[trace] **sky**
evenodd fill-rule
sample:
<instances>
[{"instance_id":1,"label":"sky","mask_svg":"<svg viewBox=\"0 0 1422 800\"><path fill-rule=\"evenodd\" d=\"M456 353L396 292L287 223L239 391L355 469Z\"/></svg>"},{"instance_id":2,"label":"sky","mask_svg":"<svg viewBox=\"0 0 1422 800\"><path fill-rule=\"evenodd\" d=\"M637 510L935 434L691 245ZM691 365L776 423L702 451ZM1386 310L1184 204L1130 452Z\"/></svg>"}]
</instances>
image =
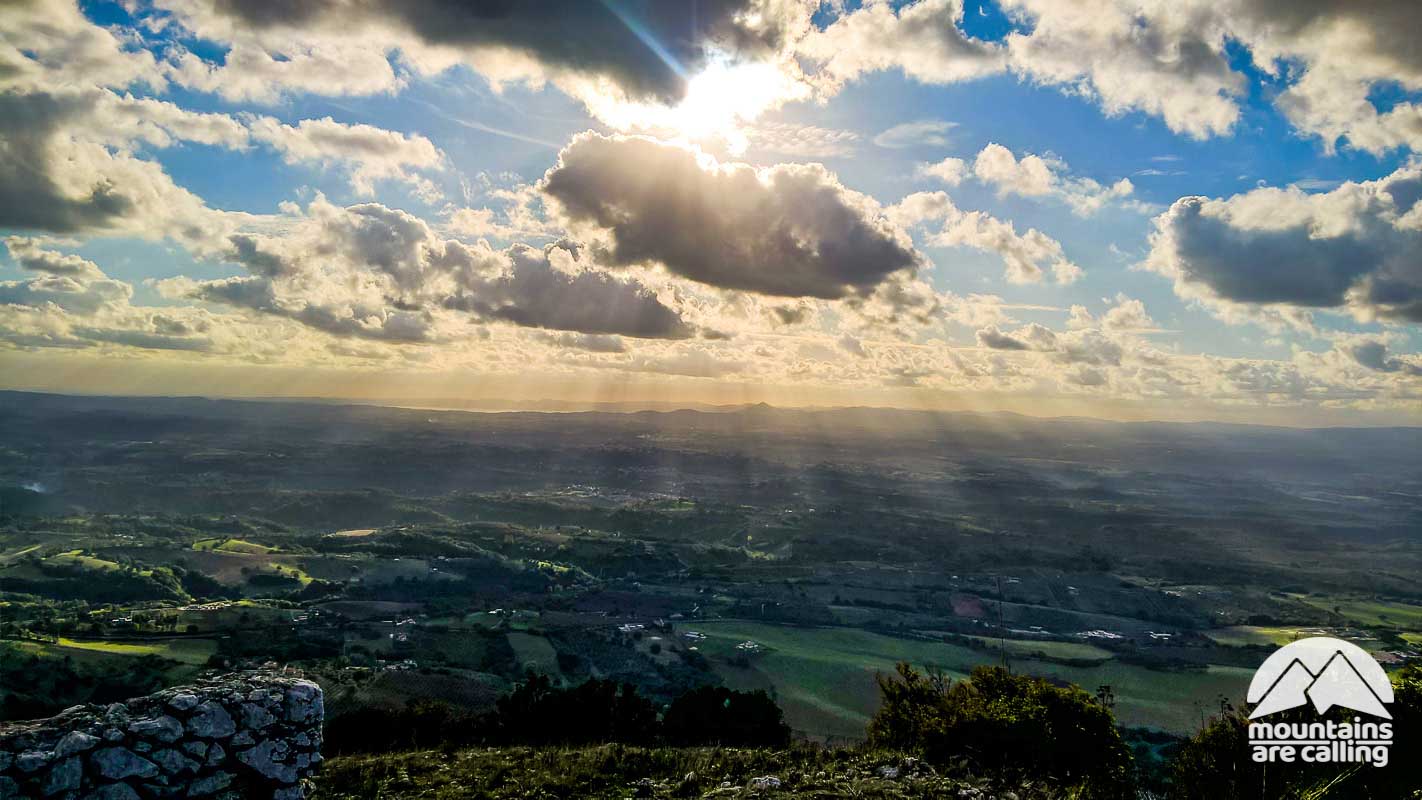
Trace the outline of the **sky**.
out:
<instances>
[{"instance_id":1,"label":"sky","mask_svg":"<svg viewBox=\"0 0 1422 800\"><path fill-rule=\"evenodd\" d=\"M895 406L1131 419L1207 419L1291 425L1422 423L1422 57L1418 3L1303 0L919 0L907 3L794 0L315 0L292 4L258 0L0 1L0 387L86 393L355 398L405 404L672 403Z\"/></svg>"}]
</instances>

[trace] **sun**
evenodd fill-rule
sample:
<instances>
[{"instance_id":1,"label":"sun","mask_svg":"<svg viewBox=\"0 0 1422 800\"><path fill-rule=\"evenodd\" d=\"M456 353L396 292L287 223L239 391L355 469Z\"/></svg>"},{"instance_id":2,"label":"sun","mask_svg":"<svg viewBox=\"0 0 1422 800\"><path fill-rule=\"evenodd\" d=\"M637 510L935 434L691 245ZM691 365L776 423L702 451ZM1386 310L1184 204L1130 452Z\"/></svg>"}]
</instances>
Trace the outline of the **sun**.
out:
<instances>
[{"instance_id":1,"label":"sun","mask_svg":"<svg viewBox=\"0 0 1422 800\"><path fill-rule=\"evenodd\" d=\"M725 59L714 59L687 81L686 92L679 102L671 106L647 103L622 103L604 107L603 118L618 128L647 131L694 142L722 141L732 153L743 152L748 144L746 129L762 114L787 102L807 96L808 89L777 64L769 62L735 62Z\"/></svg>"},{"instance_id":2,"label":"sun","mask_svg":"<svg viewBox=\"0 0 1422 800\"><path fill-rule=\"evenodd\" d=\"M742 125L753 121L767 110L784 102L796 87L776 65L761 62L734 64L717 61L709 65L689 81L686 94L680 103L671 109L668 118L669 125L685 136L693 139L722 138L730 141L739 136L743 138Z\"/></svg>"}]
</instances>

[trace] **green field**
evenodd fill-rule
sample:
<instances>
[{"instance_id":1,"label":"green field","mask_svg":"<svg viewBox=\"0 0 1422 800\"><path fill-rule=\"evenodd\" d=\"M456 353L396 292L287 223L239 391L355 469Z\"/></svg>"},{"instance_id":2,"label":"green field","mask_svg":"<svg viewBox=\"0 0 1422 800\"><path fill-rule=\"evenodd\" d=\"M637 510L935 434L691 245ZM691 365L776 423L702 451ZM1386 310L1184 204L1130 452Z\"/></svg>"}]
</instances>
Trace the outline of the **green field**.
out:
<instances>
[{"instance_id":1,"label":"green field","mask_svg":"<svg viewBox=\"0 0 1422 800\"><path fill-rule=\"evenodd\" d=\"M693 629L708 635L700 649L714 657L717 671L731 688L771 690L784 709L791 726L812 736L860 738L879 701L874 674L891 671L897 661L906 660L916 665L936 665L955 677L964 677L975 665L999 663L991 654L949 644L901 639L848 628L797 628L736 621L698 622ZM1158 727L1177 733L1191 733L1216 707L1221 693L1237 702L1243 698L1252 670L1213 666L1201 672L1165 673L1112 661L1089 667L1068 666L1024 658L1012 662L1015 671L1072 682L1093 693L1100 685L1110 685L1117 699L1116 714L1124 725ZM724 659L736 653L735 645L750 639L768 648L750 657L750 668L734 667Z\"/></svg>"},{"instance_id":2,"label":"green field","mask_svg":"<svg viewBox=\"0 0 1422 800\"><path fill-rule=\"evenodd\" d=\"M1109 660L1113 657L1112 653L1099 647L1084 642L1026 639L1008 639L1002 640L985 637L971 637L982 646L994 652L1005 651L1011 658L1030 657L1040 653L1051 659L1064 659L1076 661L1094 661L1103 662Z\"/></svg>"},{"instance_id":3,"label":"green field","mask_svg":"<svg viewBox=\"0 0 1422 800\"><path fill-rule=\"evenodd\" d=\"M1422 606L1380 601L1364 598L1326 597L1306 595L1294 595L1299 600L1321 609L1338 613L1347 618L1363 625L1384 627L1422 633Z\"/></svg>"},{"instance_id":4,"label":"green field","mask_svg":"<svg viewBox=\"0 0 1422 800\"><path fill-rule=\"evenodd\" d=\"M555 677L560 674L556 657L556 651L548 640L542 636L518 632L509 632L506 638L516 654L520 670L532 670Z\"/></svg>"},{"instance_id":5,"label":"green field","mask_svg":"<svg viewBox=\"0 0 1422 800\"><path fill-rule=\"evenodd\" d=\"M47 558L46 562L57 565L80 567L91 570L105 571L119 569L120 565L115 562L86 555L79 549L53 555Z\"/></svg>"},{"instance_id":6,"label":"green field","mask_svg":"<svg viewBox=\"0 0 1422 800\"><path fill-rule=\"evenodd\" d=\"M1328 634L1316 627L1262 626L1234 626L1205 632L1208 637L1223 646L1247 646L1252 645L1281 646L1297 639Z\"/></svg>"},{"instance_id":7,"label":"green field","mask_svg":"<svg viewBox=\"0 0 1422 800\"><path fill-rule=\"evenodd\" d=\"M4 565L9 564L28 554L40 549L44 545L36 544L21 548L6 554L0 555L0 565Z\"/></svg>"},{"instance_id":8,"label":"green field","mask_svg":"<svg viewBox=\"0 0 1422 800\"><path fill-rule=\"evenodd\" d=\"M274 552L276 548L263 545L239 539L227 538L202 539L193 544L193 550L255 555L259 555Z\"/></svg>"},{"instance_id":9,"label":"green field","mask_svg":"<svg viewBox=\"0 0 1422 800\"><path fill-rule=\"evenodd\" d=\"M134 657L148 655L154 655L184 664L198 666L205 664L216 649L216 642L209 639L177 639L129 642L109 641L86 641L60 637L57 643L41 642L26 642L18 643L23 649L47 655L84 657L123 656Z\"/></svg>"}]
</instances>

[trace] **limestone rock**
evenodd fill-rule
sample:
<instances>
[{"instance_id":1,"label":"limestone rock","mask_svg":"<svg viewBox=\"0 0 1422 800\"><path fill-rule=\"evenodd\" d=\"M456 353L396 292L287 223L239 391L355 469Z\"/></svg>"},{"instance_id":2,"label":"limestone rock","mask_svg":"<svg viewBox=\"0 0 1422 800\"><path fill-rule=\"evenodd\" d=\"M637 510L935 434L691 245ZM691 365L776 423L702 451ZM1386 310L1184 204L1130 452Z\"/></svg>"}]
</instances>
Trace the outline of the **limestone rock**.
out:
<instances>
[{"instance_id":1,"label":"limestone rock","mask_svg":"<svg viewBox=\"0 0 1422 800\"><path fill-rule=\"evenodd\" d=\"M289 749L287 743L277 740L267 740L236 755L239 760L267 778L284 783L294 783L298 777L296 765L285 763Z\"/></svg>"},{"instance_id":2,"label":"limestone rock","mask_svg":"<svg viewBox=\"0 0 1422 800\"><path fill-rule=\"evenodd\" d=\"M104 786L86 796L84 800L140 800L139 795L125 783L111 783Z\"/></svg>"},{"instance_id":3,"label":"limestone rock","mask_svg":"<svg viewBox=\"0 0 1422 800\"><path fill-rule=\"evenodd\" d=\"M44 783L44 795L49 796L77 790L81 785L83 774L82 764L78 756L70 756L52 767Z\"/></svg>"},{"instance_id":4,"label":"limestone rock","mask_svg":"<svg viewBox=\"0 0 1422 800\"><path fill-rule=\"evenodd\" d=\"M55 752L57 757L64 757L88 751L94 747L100 742L99 738L80 731L71 731L63 736L56 745Z\"/></svg>"},{"instance_id":5,"label":"limestone rock","mask_svg":"<svg viewBox=\"0 0 1422 800\"><path fill-rule=\"evenodd\" d=\"M315 683L303 680L295 683L286 690L287 710L287 720L294 722L306 722L314 716L319 716L323 714L322 694L320 688Z\"/></svg>"},{"instance_id":6,"label":"limestone rock","mask_svg":"<svg viewBox=\"0 0 1422 800\"><path fill-rule=\"evenodd\" d=\"M188 711L197 706L200 701L196 695L190 692L181 692L168 699L168 706L177 711Z\"/></svg>"},{"instance_id":7,"label":"limestone rock","mask_svg":"<svg viewBox=\"0 0 1422 800\"><path fill-rule=\"evenodd\" d=\"M252 703L243 703L242 708L242 715L243 725L248 728L261 730L276 722L276 718L263 706Z\"/></svg>"},{"instance_id":8,"label":"limestone rock","mask_svg":"<svg viewBox=\"0 0 1422 800\"><path fill-rule=\"evenodd\" d=\"M15 764L22 772L33 772L45 766L52 759L52 754L44 751L33 750L22 752L15 760Z\"/></svg>"},{"instance_id":9,"label":"limestone rock","mask_svg":"<svg viewBox=\"0 0 1422 800\"><path fill-rule=\"evenodd\" d=\"M188 789L188 797L198 797L215 793L229 787L234 777L230 772L218 772L193 782Z\"/></svg>"},{"instance_id":10,"label":"limestone rock","mask_svg":"<svg viewBox=\"0 0 1422 800\"><path fill-rule=\"evenodd\" d=\"M122 747L110 747L96 751L91 757L91 762L98 773L105 778L116 780L131 777L150 778L158 775L158 767L152 762L145 759Z\"/></svg>"},{"instance_id":11,"label":"limestone rock","mask_svg":"<svg viewBox=\"0 0 1422 800\"><path fill-rule=\"evenodd\" d=\"M187 722L187 730L194 735L205 738L224 738L232 735L237 729L234 720L222 705L209 699L197 706L194 715Z\"/></svg>"},{"instance_id":12,"label":"limestone rock","mask_svg":"<svg viewBox=\"0 0 1422 800\"><path fill-rule=\"evenodd\" d=\"M165 749L154 753L151 758L156 763L166 772L172 774L184 772L196 772L201 765L197 762L188 758L178 751L173 749Z\"/></svg>"},{"instance_id":13,"label":"limestone rock","mask_svg":"<svg viewBox=\"0 0 1422 800\"><path fill-rule=\"evenodd\" d=\"M165 715L157 718L139 720L130 724L128 729L130 733L140 736L148 736L156 738L163 742L175 742L183 735L183 724L176 719L170 716Z\"/></svg>"}]
</instances>

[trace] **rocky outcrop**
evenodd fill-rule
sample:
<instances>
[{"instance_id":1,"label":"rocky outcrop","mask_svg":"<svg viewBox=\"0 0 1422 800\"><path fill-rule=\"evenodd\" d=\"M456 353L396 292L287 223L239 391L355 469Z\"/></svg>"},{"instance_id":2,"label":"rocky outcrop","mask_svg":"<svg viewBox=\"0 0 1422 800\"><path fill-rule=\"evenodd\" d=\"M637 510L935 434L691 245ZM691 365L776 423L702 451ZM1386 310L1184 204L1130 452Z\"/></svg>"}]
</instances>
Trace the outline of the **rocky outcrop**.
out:
<instances>
[{"instance_id":1,"label":"rocky outcrop","mask_svg":"<svg viewBox=\"0 0 1422 800\"><path fill-rule=\"evenodd\" d=\"M114 800L141 798L266 798L294 800L305 796L304 780L322 760L320 749L324 709L321 689L313 682L269 673L237 673L107 706L75 706L50 719L0 724L0 798L46 798Z\"/></svg>"}]
</instances>

